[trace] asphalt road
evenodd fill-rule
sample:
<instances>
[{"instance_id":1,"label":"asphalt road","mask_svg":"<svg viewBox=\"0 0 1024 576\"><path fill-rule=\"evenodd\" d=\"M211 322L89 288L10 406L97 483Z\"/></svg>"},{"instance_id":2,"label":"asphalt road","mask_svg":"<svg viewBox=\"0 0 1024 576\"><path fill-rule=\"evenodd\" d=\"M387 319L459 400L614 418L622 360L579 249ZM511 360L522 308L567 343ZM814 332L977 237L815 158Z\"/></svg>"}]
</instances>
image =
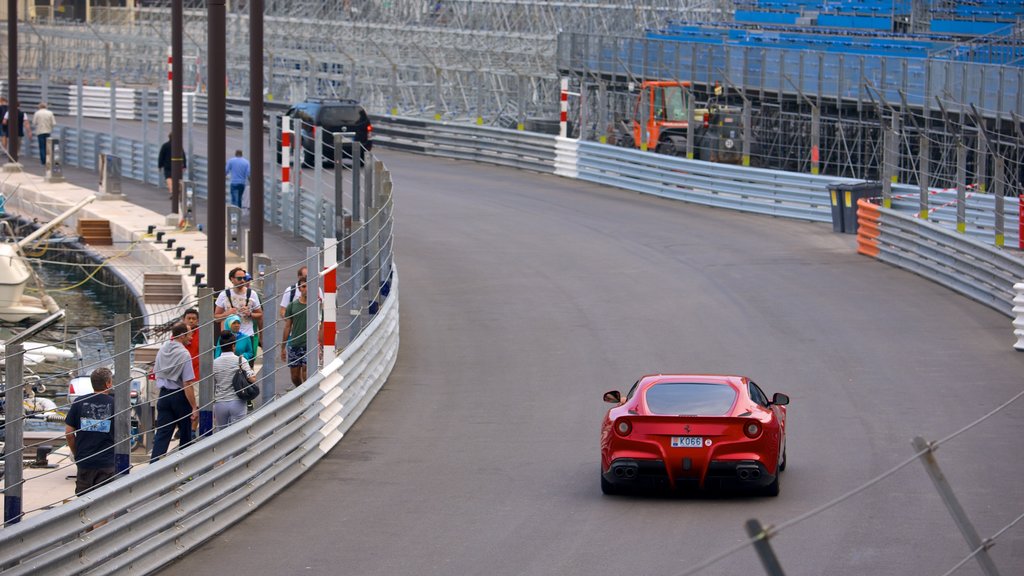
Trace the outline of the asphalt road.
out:
<instances>
[{"instance_id":1,"label":"asphalt road","mask_svg":"<svg viewBox=\"0 0 1024 576\"><path fill-rule=\"evenodd\" d=\"M162 572L166 574L564 575L681 574L743 542L748 517L777 525L799 518L771 540L786 574L943 574L968 554L967 547L918 461L826 510L815 511L912 457L911 438L944 439L1020 392L1024 355L1014 352L1010 319L920 278L854 253L853 237L833 234L830 227L698 207L559 178L479 165L430 159L381 150L396 182L397 260L401 281L402 344L395 371L367 412L329 455L270 503ZM606 389L627 389L641 374L672 371L741 373L753 377L765 391L790 394L788 464L778 499L602 497L598 481L598 428ZM1001 530L1022 513L1024 464L1020 440L1024 430L1020 401L942 445L936 457L982 536ZM991 554L1006 575L1024 566L1024 528L1016 526L1000 538ZM699 574L764 574L750 547L727 556ZM973 560L956 574L980 574Z\"/></svg>"}]
</instances>

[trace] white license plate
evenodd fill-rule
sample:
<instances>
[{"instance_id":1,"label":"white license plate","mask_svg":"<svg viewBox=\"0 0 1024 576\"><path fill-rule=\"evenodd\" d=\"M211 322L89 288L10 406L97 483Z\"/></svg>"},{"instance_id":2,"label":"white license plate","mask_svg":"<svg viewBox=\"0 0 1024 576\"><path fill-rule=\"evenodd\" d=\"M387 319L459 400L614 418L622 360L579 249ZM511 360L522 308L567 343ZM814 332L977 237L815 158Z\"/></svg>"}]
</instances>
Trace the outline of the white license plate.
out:
<instances>
[{"instance_id":1,"label":"white license plate","mask_svg":"<svg viewBox=\"0 0 1024 576\"><path fill-rule=\"evenodd\" d=\"M678 448L698 448L703 446L703 438L695 436L680 436L671 438L671 447Z\"/></svg>"}]
</instances>

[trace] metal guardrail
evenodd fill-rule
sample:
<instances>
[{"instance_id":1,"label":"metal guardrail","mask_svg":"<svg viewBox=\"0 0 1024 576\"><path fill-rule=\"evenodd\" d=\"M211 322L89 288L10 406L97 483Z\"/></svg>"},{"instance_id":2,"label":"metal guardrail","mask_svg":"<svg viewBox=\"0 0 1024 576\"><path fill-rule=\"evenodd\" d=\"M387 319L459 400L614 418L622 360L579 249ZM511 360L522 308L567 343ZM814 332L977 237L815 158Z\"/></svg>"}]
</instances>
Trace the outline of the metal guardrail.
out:
<instances>
[{"instance_id":1,"label":"metal guardrail","mask_svg":"<svg viewBox=\"0 0 1024 576\"><path fill-rule=\"evenodd\" d=\"M965 218L968 225L964 234L983 242L994 242L996 231L996 203L994 194L974 193L967 196L965 202ZM954 189L944 191L933 191L929 194L930 220L949 226L955 227L957 219L957 194ZM1005 245L1017 247L1020 239L1019 228L1020 198L1004 197L1003 227ZM892 209L908 213L917 213L920 207L920 193L917 187L906 185L893 185Z\"/></svg>"},{"instance_id":2,"label":"metal guardrail","mask_svg":"<svg viewBox=\"0 0 1024 576\"><path fill-rule=\"evenodd\" d=\"M920 275L1013 318L1014 285L1024 279L1024 259L919 218L875 205L869 199L858 202L858 252Z\"/></svg>"},{"instance_id":3,"label":"metal guardrail","mask_svg":"<svg viewBox=\"0 0 1024 576\"><path fill-rule=\"evenodd\" d=\"M340 342L347 342L338 357L294 391L269 402L245 420L133 474L61 506L0 529L0 573L15 574L111 573L127 571L148 573L169 562L241 518L288 485L331 449L367 406L390 373L397 356L399 334L398 281L392 258L391 223L392 206L390 177L383 164L368 157L363 172L366 197L374 196L375 213L367 214L357 229L344 231L360 251L339 257L338 269L349 270L336 278L345 295L337 312ZM160 180L156 164L159 145L101 132L61 126L57 134L65 144L64 163L95 170L99 154L113 154L122 158L125 177L146 181ZM267 182L266 218L320 246L334 220L334 178L320 180L313 191L301 188L297 194L282 194L276 182ZM206 197L207 158L191 154L188 165L199 196ZM106 522L101 529L89 530L96 522Z\"/></svg>"},{"instance_id":4,"label":"metal guardrail","mask_svg":"<svg viewBox=\"0 0 1024 576\"><path fill-rule=\"evenodd\" d=\"M831 210L827 184L846 180L694 160L581 141L578 146L577 178L648 194L699 204L755 213L820 222L831 222Z\"/></svg>"},{"instance_id":5,"label":"metal guardrail","mask_svg":"<svg viewBox=\"0 0 1024 576\"><path fill-rule=\"evenodd\" d=\"M419 119L386 116L374 118L374 139L376 143L392 148L426 155L474 161L543 173L553 173L555 157L555 136L530 132Z\"/></svg>"},{"instance_id":6,"label":"metal guardrail","mask_svg":"<svg viewBox=\"0 0 1024 576\"><path fill-rule=\"evenodd\" d=\"M100 488L61 507L0 530L0 546L5 550L0 566L5 575L28 575L82 573L149 573L229 527L279 492L326 454L357 419L386 380L396 362L399 339L398 273L392 279L391 294L367 329L343 351L337 359L293 391L202 443L175 453L139 472ZM107 524L83 537L93 524L106 519Z\"/></svg>"}]
</instances>

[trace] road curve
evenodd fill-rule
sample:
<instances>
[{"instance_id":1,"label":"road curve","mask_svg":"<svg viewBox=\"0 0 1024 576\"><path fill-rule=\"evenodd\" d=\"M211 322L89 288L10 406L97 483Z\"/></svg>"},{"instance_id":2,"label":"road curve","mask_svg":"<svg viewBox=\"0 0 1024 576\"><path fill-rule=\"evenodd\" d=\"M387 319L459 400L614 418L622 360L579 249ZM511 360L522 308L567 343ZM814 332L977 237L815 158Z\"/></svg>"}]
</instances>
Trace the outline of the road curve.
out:
<instances>
[{"instance_id":1,"label":"road curve","mask_svg":"<svg viewBox=\"0 0 1024 576\"><path fill-rule=\"evenodd\" d=\"M745 540L743 524L750 517L778 525L815 509L912 457L911 437L939 440L979 418L1021 390L1024 356L1013 351L1010 319L912 275L854 253L853 237L833 234L830 227L693 206L559 178L467 163L424 158L384 150L380 154L394 174L397 208L397 259L401 276L402 342L396 370L368 411L331 453L280 496L163 572L167 574L560 575L680 574ZM784 391L791 396L788 468L776 498L642 498L601 496L598 483L598 428L606 389L626 389L641 374L660 371L731 372L751 375L766 392ZM786 574L943 574L969 552L920 463L914 463L852 498L783 530L772 542ZM987 537L1021 515L1024 490L1021 401L943 445L936 457L979 531ZM1024 565L1024 530L1019 526L1004 534L990 553L1006 575ZM699 572L703 574L765 573L748 547ZM957 574L980 573L972 561Z\"/></svg>"}]
</instances>

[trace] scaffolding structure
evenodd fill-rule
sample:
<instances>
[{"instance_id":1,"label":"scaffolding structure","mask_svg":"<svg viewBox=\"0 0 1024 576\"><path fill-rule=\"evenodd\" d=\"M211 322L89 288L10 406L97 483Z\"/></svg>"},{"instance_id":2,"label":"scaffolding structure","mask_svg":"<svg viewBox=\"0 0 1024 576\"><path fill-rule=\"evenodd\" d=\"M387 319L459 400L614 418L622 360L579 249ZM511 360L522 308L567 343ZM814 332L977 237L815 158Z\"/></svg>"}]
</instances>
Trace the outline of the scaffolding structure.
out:
<instances>
[{"instance_id":1,"label":"scaffolding structure","mask_svg":"<svg viewBox=\"0 0 1024 576\"><path fill-rule=\"evenodd\" d=\"M645 0L638 2L507 0L394 0L386 3L369 0L267 0L264 24L264 73L267 99L291 101L312 97L345 97L359 99L372 112L480 120L512 127L529 117L558 115L558 74L554 65L558 33L568 30L597 34L639 33L668 19L719 20L728 17L732 5L724 0ZM159 86L166 76L166 54L170 41L170 0L144 0L139 7L121 9L111 8L96 14L91 23L65 22L48 17L25 23L28 30L20 35L19 65L29 79L71 83L82 77L88 82L137 86ZM247 2L228 2L227 84L229 97L248 97L249 58ZM206 11L185 2L185 89L205 91Z\"/></svg>"},{"instance_id":2,"label":"scaffolding structure","mask_svg":"<svg viewBox=\"0 0 1024 576\"><path fill-rule=\"evenodd\" d=\"M314 97L356 98L373 114L409 115L513 127L558 117L560 78L569 77L575 97L569 100L574 137L615 140L615 130L636 98L630 88L647 79L690 80L699 101L708 101L716 81L727 87L724 102L751 107L755 166L879 180L891 171L901 181L914 183L923 173L931 187L963 186L961 172L980 189L995 189L993 154L1005 159L1000 188L1009 194L1021 191L1024 172L1024 26L1008 35L960 43L924 61L894 60L749 47L729 53L728 47L647 38L646 33L670 22L729 22L733 4L725 0L645 0L631 3L595 0L390 0L266 0L263 71L267 100L289 102ZM144 0L139 7L98 11L90 24L47 18L24 22L19 37L19 66L25 81L149 87L165 86L167 52L171 42L169 0ZM247 99L249 71L247 2L228 2L227 96ZM206 87L206 14L201 2L185 2L185 90L204 92ZM974 53L1001 55L998 62L971 62ZM812 167L812 148L817 149L820 167ZM7 44L0 39L0 58Z\"/></svg>"}]
</instances>

